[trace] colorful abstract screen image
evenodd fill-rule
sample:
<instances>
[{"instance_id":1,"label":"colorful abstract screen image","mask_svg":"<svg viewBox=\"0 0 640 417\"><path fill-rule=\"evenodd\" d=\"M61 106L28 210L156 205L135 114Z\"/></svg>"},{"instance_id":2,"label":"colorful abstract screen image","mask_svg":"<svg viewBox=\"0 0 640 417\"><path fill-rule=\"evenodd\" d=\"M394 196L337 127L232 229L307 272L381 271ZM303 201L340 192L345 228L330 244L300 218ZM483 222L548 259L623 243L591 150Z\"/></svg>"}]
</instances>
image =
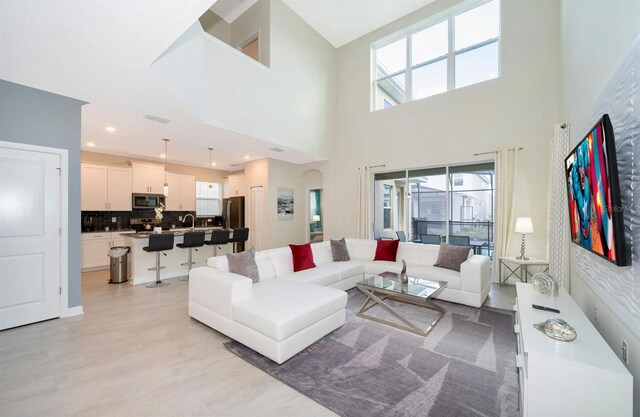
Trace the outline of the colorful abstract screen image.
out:
<instances>
[{"instance_id":1,"label":"colorful abstract screen image","mask_svg":"<svg viewBox=\"0 0 640 417\"><path fill-rule=\"evenodd\" d=\"M608 116L604 115L602 119L596 124L565 160L570 216L570 224L572 241L618 265L626 264L622 211L619 189L613 130Z\"/></svg>"}]
</instances>

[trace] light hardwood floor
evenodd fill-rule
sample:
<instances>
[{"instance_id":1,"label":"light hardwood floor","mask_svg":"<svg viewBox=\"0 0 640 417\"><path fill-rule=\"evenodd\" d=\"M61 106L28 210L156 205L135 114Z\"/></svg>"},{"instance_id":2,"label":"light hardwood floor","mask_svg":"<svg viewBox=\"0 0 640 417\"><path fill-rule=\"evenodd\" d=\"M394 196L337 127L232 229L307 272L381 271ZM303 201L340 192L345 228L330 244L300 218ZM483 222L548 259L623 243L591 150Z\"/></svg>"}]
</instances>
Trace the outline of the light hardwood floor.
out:
<instances>
[{"instance_id":1,"label":"light hardwood floor","mask_svg":"<svg viewBox=\"0 0 640 417\"><path fill-rule=\"evenodd\" d=\"M47 321L0 332L0 417L23 416L72 417L79 416L277 416L336 416L332 412L231 354L223 346L227 338L189 317L187 313L188 283L172 279L167 287L153 289L127 284L107 285L108 270L83 274L82 300L85 312L83 316ZM508 308L513 304L512 288L495 285L486 303L495 307Z\"/></svg>"},{"instance_id":2,"label":"light hardwood floor","mask_svg":"<svg viewBox=\"0 0 640 417\"><path fill-rule=\"evenodd\" d=\"M153 289L127 284L107 285L108 271L83 274L83 316L48 321L0 332L0 416L68 416L335 416L335 414L228 352L223 345L227 338L189 317L187 313L187 297L188 283L172 279L167 287Z\"/></svg>"}]
</instances>

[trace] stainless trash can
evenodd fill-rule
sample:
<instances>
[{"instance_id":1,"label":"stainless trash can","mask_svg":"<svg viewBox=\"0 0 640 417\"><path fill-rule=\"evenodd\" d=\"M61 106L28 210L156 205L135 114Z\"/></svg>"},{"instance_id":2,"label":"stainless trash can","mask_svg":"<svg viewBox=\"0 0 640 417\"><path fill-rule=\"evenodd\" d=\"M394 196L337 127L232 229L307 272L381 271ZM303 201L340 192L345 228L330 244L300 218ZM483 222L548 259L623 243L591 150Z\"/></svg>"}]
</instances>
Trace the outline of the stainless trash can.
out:
<instances>
[{"instance_id":1,"label":"stainless trash can","mask_svg":"<svg viewBox=\"0 0 640 417\"><path fill-rule=\"evenodd\" d=\"M128 278L128 255L130 248L125 246L116 246L109 249L110 262L110 278L109 283L116 284L127 282Z\"/></svg>"}]
</instances>

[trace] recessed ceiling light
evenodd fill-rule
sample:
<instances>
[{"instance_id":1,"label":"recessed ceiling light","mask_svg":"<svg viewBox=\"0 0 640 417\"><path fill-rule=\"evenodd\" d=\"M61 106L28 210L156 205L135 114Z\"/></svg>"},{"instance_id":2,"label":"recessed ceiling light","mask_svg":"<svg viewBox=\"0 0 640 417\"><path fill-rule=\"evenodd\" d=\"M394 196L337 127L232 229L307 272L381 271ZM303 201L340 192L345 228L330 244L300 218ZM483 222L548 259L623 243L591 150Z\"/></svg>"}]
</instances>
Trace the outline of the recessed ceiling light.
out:
<instances>
[{"instance_id":1,"label":"recessed ceiling light","mask_svg":"<svg viewBox=\"0 0 640 417\"><path fill-rule=\"evenodd\" d=\"M244 158L246 160L250 159L250 156L249 155L245 155Z\"/></svg>"},{"instance_id":2,"label":"recessed ceiling light","mask_svg":"<svg viewBox=\"0 0 640 417\"><path fill-rule=\"evenodd\" d=\"M275 148L271 148L270 150L276 152L283 152L285 151L281 148L273 147Z\"/></svg>"},{"instance_id":3,"label":"recessed ceiling light","mask_svg":"<svg viewBox=\"0 0 640 417\"><path fill-rule=\"evenodd\" d=\"M111 126L107 126L106 128L105 126L105 130L108 132L112 133L116 132L116 128Z\"/></svg>"},{"instance_id":4,"label":"recessed ceiling light","mask_svg":"<svg viewBox=\"0 0 640 417\"><path fill-rule=\"evenodd\" d=\"M87 142L86 145L88 147L95 147L95 143L91 142Z\"/></svg>"},{"instance_id":5,"label":"recessed ceiling light","mask_svg":"<svg viewBox=\"0 0 640 417\"><path fill-rule=\"evenodd\" d=\"M162 159L166 158L166 154L160 154L160 158L164 158Z\"/></svg>"},{"instance_id":6,"label":"recessed ceiling light","mask_svg":"<svg viewBox=\"0 0 640 417\"><path fill-rule=\"evenodd\" d=\"M212 166L217 166L216 162L212 162L211 165Z\"/></svg>"}]
</instances>

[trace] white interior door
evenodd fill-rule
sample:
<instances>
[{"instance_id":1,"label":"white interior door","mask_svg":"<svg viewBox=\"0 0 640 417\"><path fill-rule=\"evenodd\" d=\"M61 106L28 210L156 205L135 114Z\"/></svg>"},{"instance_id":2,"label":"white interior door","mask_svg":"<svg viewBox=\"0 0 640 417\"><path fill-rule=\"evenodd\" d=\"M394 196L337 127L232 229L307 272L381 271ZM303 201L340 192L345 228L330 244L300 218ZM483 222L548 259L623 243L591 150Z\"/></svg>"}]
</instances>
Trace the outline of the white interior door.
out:
<instances>
[{"instance_id":1,"label":"white interior door","mask_svg":"<svg viewBox=\"0 0 640 417\"><path fill-rule=\"evenodd\" d=\"M61 260L61 196L60 155L0 147L0 330L48 319L60 316Z\"/></svg>"},{"instance_id":2,"label":"white interior door","mask_svg":"<svg viewBox=\"0 0 640 417\"><path fill-rule=\"evenodd\" d=\"M265 241L264 218L264 212L265 208L264 201L264 188L260 186L258 187L251 187L250 192L250 226L249 224L250 231L249 235L251 244L257 251L265 249L266 244Z\"/></svg>"}]
</instances>

